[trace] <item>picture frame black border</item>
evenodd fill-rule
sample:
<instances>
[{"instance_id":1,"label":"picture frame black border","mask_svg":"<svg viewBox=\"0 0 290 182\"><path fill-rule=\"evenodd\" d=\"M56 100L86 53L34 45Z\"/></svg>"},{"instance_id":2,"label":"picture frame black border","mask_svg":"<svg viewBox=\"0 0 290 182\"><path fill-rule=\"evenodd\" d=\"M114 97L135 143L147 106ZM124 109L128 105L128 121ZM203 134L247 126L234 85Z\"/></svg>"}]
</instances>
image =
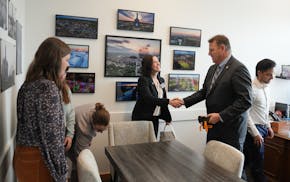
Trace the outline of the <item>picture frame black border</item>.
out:
<instances>
[{"instance_id":1,"label":"picture frame black border","mask_svg":"<svg viewBox=\"0 0 290 182\"><path fill-rule=\"evenodd\" d=\"M137 99L137 91L136 94L136 100L118 100L117 87L118 83L136 83L136 88L137 90L138 82L139 81L116 81L115 86L115 101L118 102L130 102L138 100Z\"/></svg>"},{"instance_id":2,"label":"picture frame black border","mask_svg":"<svg viewBox=\"0 0 290 182\"><path fill-rule=\"evenodd\" d=\"M8 30L8 0L3 0L4 3L3 4L1 3L0 5L2 6L0 7L2 14L1 12L0 16L4 17L2 23L1 21L1 25L0 28L4 30L4 31Z\"/></svg>"},{"instance_id":3,"label":"picture frame black border","mask_svg":"<svg viewBox=\"0 0 290 182\"><path fill-rule=\"evenodd\" d=\"M70 91L74 94L94 94L95 93L96 85L96 74L93 72L68 72L66 77L68 77L68 74L93 74L94 76L94 91L92 92L73 92L72 90Z\"/></svg>"},{"instance_id":4,"label":"picture frame black border","mask_svg":"<svg viewBox=\"0 0 290 182\"><path fill-rule=\"evenodd\" d=\"M285 72L285 68L288 67L289 69L288 70L290 71L290 65L281 65L281 78L288 79L290 79L290 77L286 77L283 73Z\"/></svg>"},{"instance_id":5,"label":"picture frame black border","mask_svg":"<svg viewBox=\"0 0 290 182\"><path fill-rule=\"evenodd\" d=\"M88 48L88 67L71 67L70 65L70 68L75 68L84 69L88 69L90 64L90 57L89 59L90 53L90 45L76 44L67 43L68 46L72 45L75 46L87 46Z\"/></svg>"},{"instance_id":6,"label":"picture frame black border","mask_svg":"<svg viewBox=\"0 0 290 182\"><path fill-rule=\"evenodd\" d=\"M14 40L16 40L16 21L17 21L16 17L17 9L15 4L16 2L9 0L7 0L8 4L8 10L7 8L8 14L8 22L7 20L8 26L7 24L8 28L8 36Z\"/></svg>"},{"instance_id":7,"label":"picture frame black border","mask_svg":"<svg viewBox=\"0 0 290 182\"><path fill-rule=\"evenodd\" d=\"M201 46L201 42L202 30L200 29L191 28L187 28L179 27L172 26L171 25L170 30L169 45L181 46L192 47L199 47ZM198 46L192 45L182 45L174 44L171 42L172 38L172 30L175 28L180 29L195 30L200 31L199 43Z\"/></svg>"},{"instance_id":8,"label":"picture frame black border","mask_svg":"<svg viewBox=\"0 0 290 182\"><path fill-rule=\"evenodd\" d=\"M168 84L167 90L168 88L168 92L194 92L198 91L200 87L199 88L200 78L200 74L194 73L184 74L183 72L182 74L176 73L169 73L168 76L168 82L167 86ZM199 81L197 90L189 91L177 91L171 90L169 89L170 77L172 75L197 75L198 77L198 83Z\"/></svg>"},{"instance_id":9,"label":"picture frame black border","mask_svg":"<svg viewBox=\"0 0 290 182\"><path fill-rule=\"evenodd\" d=\"M22 62L23 46L23 39L22 26L18 20L16 22L16 75L22 74Z\"/></svg>"},{"instance_id":10,"label":"picture frame black border","mask_svg":"<svg viewBox=\"0 0 290 182\"><path fill-rule=\"evenodd\" d=\"M98 18L90 17L77 16L71 15L55 14L55 36L62 37L80 38L89 39L98 39L98 34L99 32L98 33L99 24L98 26L99 22ZM96 35L94 38L88 37L71 36L69 35L58 35L57 32L57 16L64 16L69 17L84 18L95 19L96 21Z\"/></svg>"},{"instance_id":11,"label":"picture frame black border","mask_svg":"<svg viewBox=\"0 0 290 182\"><path fill-rule=\"evenodd\" d=\"M116 26L117 30L133 31L140 32L154 32L155 20L155 13L146 12L142 11L129 10L125 9L118 9L117 12L117 17ZM153 14L153 27L152 31L134 30L126 29L124 29L120 28L119 25L119 20L120 22L119 17L119 12L120 10L134 12L138 12L142 13Z\"/></svg>"},{"instance_id":12,"label":"picture frame black border","mask_svg":"<svg viewBox=\"0 0 290 182\"><path fill-rule=\"evenodd\" d=\"M105 38L105 57L104 61L105 59L104 66L104 77L138 77L141 75L131 76L126 75L120 76L115 76L107 75L106 72L107 69L106 68L107 57L108 51L107 41L109 37L113 37L129 39L148 40L158 41L159 43L159 48L160 50L158 58L160 63L161 61L162 44L162 39L145 38L139 37L134 37L120 36L110 35L106 35Z\"/></svg>"},{"instance_id":13,"label":"picture frame black border","mask_svg":"<svg viewBox=\"0 0 290 182\"><path fill-rule=\"evenodd\" d=\"M11 43L11 42L4 39L0 38L0 74L1 84L0 82L1 87L0 89L2 93L11 87L12 87L15 85L16 77L16 53L16 47L15 43ZM2 52L3 49L1 48L4 48L5 53Z\"/></svg>"},{"instance_id":14,"label":"picture frame black border","mask_svg":"<svg viewBox=\"0 0 290 182\"><path fill-rule=\"evenodd\" d=\"M190 50L173 50L173 65L172 66L173 70L177 70L188 71L194 71L195 69L196 51ZM175 60L174 58L176 54L176 51L193 52L194 54L194 62L193 69L178 69L174 68L174 64Z\"/></svg>"},{"instance_id":15,"label":"picture frame black border","mask_svg":"<svg viewBox=\"0 0 290 182\"><path fill-rule=\"evenodd\" d=\"M273 113L276 113L276 111L280 111L282 115L281 119L284 118L288 118L289 116L289 112L288 108L289 110L289 105L286 103L279 102L275 102L274 109L275 112Z\"/></svg>"}]
</instances>

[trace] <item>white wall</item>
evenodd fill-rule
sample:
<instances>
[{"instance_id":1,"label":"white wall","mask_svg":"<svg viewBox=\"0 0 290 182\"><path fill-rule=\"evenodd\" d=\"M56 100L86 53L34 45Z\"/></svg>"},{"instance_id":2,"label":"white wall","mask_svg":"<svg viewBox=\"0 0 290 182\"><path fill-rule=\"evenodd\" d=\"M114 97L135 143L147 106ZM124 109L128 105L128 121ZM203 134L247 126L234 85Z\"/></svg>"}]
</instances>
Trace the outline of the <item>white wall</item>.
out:
<instances>
[{"instance_id":1,"label":"white wall","mask_svg":"<svg viewBox=\"0 0 290 182\"><path fill-rule=\"evenodd\" d=\"M278 64L276 73L280 73L280 65L289 63L290 58L288 51L290 44L290 10L290 2L286 0L245 0L241 1L223 0L216 1L208 0L128 0L88 0L84 1L74 0L26 0L26 17L25 66L26 70L38 46L46 37L54 35L55 14L60 14L90 17L95 17L99 19L99 34L97 40L69 38L61 38L68 43L90 45L90 67L84 70L74 69L73 71L96 73L96 87L95 94L73 94L73 105L78 105L96 101L104 103L112 115L112 121L129 120L135 102L129 102L115 103L115 81L136 81L138 78L112 78L104 77L104 53L105 35L116 35L162 39L162 53L161 57L162 75L167 79L168 73L199 73L201 77L200 83L202 83L208 68L212 63L208 54L208 45L207 40L215 34L224 34L228 36L232 45L233 55L245 64L254 78L256 62L266 57L275 60ZM190 122L177 120L189 120L204 112L204 101L186 110L182 108L177 110L170 107L173 114L174 124L179 140L192 148L201 152L204 145L204 135L199 132L197 127ZM126 31L116 30L116 9L125 9L149 12L155 13L155 27L153 33ZM202 39L201 48L169 46L169 30L170 26L202 29ZM196 71L172 71L172 53L174 49L183 50L196 50ZM272 100L290 103L289 85L290 81L274 79L270 87ZM107 144L107 132L97 137L94 141L98 147L98 151L96 155L101 173L108 172L108 164L104 155L104 148ZM191 93L168 93L169 98L178 96L183 97Z\"/></svg>"},{"instance_id":2,"label":"white wall","mask_svg":"<svg viewBox=\"0 0 290 182\"><path fill-rule=\"evenodd\" d=\"M23 74L15 76L15 85L6 90L0 94L0 153L0 181L10 181L8 182L14 181L14 175L12 165L12 160L14 149L14 143L16 127L16 96L19 88L22 83L24 78ZM25 32L25 1L21 1L11 0L14 5L16 9L16 13L15 16L22 26L22 31L23 43L25 40L24 34ZM0 39L4 40L16 46L16 41L8 36L8 31L0 28ZM25 55L25 49L23 46L22 51L22 55Z\"/></svg>"}]
</instances>

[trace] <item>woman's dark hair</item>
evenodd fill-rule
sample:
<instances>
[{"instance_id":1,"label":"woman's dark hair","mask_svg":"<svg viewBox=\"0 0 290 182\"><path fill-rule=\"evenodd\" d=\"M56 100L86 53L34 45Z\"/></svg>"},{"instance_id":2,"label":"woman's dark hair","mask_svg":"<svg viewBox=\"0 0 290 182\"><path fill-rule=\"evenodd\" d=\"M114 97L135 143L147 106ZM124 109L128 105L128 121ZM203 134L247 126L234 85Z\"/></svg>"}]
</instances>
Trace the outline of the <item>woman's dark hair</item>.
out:
<instances>
[{"instance_id":1,"label":"woman's dark hair","mask_svg":"<svg viewBox=\"0 0 290 182\"><path fill-rule=\"evenodd\" d=\"M263 72L273 68L276 66L276 63L273 61L269 59L264 59L260 61L259 61L256 66L256 76L258 76L258 71L259 71Z\"/></svg>"},{"instance_id":2,"label":"woman's dark hair","mask_svg":"<svg viewBox=\"0 0 290 182\"><path fill-rule=\"evenodd\" d=\"M44 78L55 82L59 89L62 89L63 85L63 81L59 78L59 73L61 68L62 62L62 58L69 54L70 54L71 50L68 45L59 39L58 38L50 37L43 41L36 52L33 60L29 67L26 77L26 82L31 82L39 79L43 77Z\"/></svg>"},{"instance_id":3,"label":"woman's dark hair","mask_svg":"<svg viewBox=\"0 0 290 182\"><path fill-rule=\"evenodd\" d=\"M106 126L108 125L110 120L110 116L109 112L105 109L104 105L100 103L96 103L95 106L95 111L92 116L93 120L93 124L96 125L101 125Z\"/></svg>"},{"instance_id":4,"label":"woman's dark hair","mask_svg":"<svg viewBox=\"0 0 290 182\"><path fill-rule=\"evenodd\" d=\"M69 86L66 82L67 81L64 81L63 86L61 88L62 98L64 103L66 104L70 103L69 91L70 87Z\"/></svg>"},{"instance_id":5,"label":"woman's dark hair","mask_svg":"<svg viewBox=\"0 0 290 182\"><path fill-rule=\"evenodd\" d=\"M153 56L151 55L145 55L143 58L142 63L141 72L143 76L150 76L152 72Z\"/></svg>"}]
</instances>

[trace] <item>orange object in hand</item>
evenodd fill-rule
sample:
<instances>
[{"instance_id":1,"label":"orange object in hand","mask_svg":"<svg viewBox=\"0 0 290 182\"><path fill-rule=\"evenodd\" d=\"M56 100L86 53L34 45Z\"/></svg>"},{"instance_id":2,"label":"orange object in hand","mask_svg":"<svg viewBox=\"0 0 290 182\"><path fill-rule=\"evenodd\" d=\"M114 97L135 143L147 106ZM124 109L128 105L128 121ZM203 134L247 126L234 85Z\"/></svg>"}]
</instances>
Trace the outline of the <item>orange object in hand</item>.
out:
<instances>
[{"instance_id":1,"label":"orange object in hand","mask_svg":"<svg viewBox=\"0 0 290 182\"><path fill-rule=\"evenodd\" d=\"M208 117L199 116L198 119L198 120L200 124L200 132L202 128L206 130L207 133L208 131L208 129L213 127L213 125L207 123L209 119Z\"/></svg>"},{"instance_id":2,"label":"orange object in hand","mask_svg":"<svg viewBox=\"0 0 290 182\"><path fill-rule=\"evenodd\" d=\"M207 133L208 131L208 129L214 127L212 125L208 125L206 120L205 122L204 120L203 127L206 131Z\"/></svg>"}]
</instances>

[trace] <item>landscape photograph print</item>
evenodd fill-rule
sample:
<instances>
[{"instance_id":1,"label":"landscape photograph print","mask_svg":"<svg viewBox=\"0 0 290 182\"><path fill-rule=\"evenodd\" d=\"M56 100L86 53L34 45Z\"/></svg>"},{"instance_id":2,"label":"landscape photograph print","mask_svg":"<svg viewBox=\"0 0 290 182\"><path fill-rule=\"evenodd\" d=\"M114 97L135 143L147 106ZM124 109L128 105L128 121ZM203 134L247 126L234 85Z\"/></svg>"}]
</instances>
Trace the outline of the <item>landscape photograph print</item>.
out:
<instances>
[{"instance_id":1,"label":"landscape photograph print","mask_svg":"<svg viewBox=\"0 0 290 182\"><path fill-rule=\"evenodd\" d=\"M117 29L124 30L140 31L147 32L153 32L154 30L154 13L142 12L138 11L134 11L128 10L118 9L117 18Z\"/></svg>"},{"instance_id":2,"label":"landscape photograph print","mask_svg":"<svg viewBox=\"0 0 290 182\"><path fill-rule=\"evenodd\" d=\"M106 35L105 52L105 68L104 77L137 77L141 75L141 63L144 56L149 54L150 55L158 57L159 61L161 56L161 39L150 39L142 38L128 37L114 36Z\"/></svg>"},{"instance_id":3,"label":"landscape photograph print","mask_svg":"<svg viewBox=\"0 0 290 182\"><path fill-rule=\"evenodd\" d=\"M7 30L7 0L0 0L0 28L5 29L3 30Z\"/></svg>"},{"instance_id":4,"label":"landscape photograph print","mask_svg":"<svg viewBox=\"0 0 290 182\"><path fill-rule=\"evenodd\" d=\"M198 74L169 74L168 79L168 91L173 92L189 92L198 91L199 89L199 81L200 75Z\"/></svg>"},{"instance_id":5,"label":"landscape photograph print","mask_svg":"<svg viewBox=\"0 0 290 182\"><path fill-rule=\"evenodd\" d=\"M56 15L55 24L55 34L56 36L65 37L85 38L93 39L97 39L98 35L98 20L97 18L83 17L74 16L62 15Z\"/></svg>"},{"instance_id":6,"label":"landscape photograph print","mask_svg":"<svg viewBox=\"0 0 290 182\"><path fill-rule=\"evenodd\" d=\"M199 47L200 47L201 37L201 30L199 29L195 29L176 27L170 27L170 45L186 46Z\"/></svg>"},{"instance_id":7,"label":"landscape photograph print","mask_svg":"<svg viewBox=\"0 0 290 182\"><path fill-rule=\"evenodd\" d=\"M94 93L95 91L95 73L84 73L68 72L66 78L67 84L68 84L70 88L72 93Z\"/></svg>"},{"instance_id":8,"label":"landscape photograph print","mask_svg":"<svg viewBox=\"0 0 290 182\"><path fill-rule=\"evenodd\" d=\"M137 82L127 82L117 81L116 84L116 101L136 101L137 91Z\"/></svg>"},{"instance_id":9,"label":"landscape photograph print","mask_svg":"<svg viewBox=\"0 0 290 182\"><path fill-rule=\"evenodd\" d=\"M88 68L89 64L89 47L88 45L84 45L68 44L68 45L71 49L71 53L69 61L69 66L72 68Z\"/></svg>"},{"instance_id":10,"label":"landscape photograph print","mask_svg":"<svg viewBox=\"0 0 290 182\"><path fill-rule=\"evenodd\" d=\"M194 70L195 68L195 51L188 51L178 50L174 50L173 59L173 69L176 70Z\"/></svg>"},{"instance_id":11,"label":"landscape photograph print","mask_svg":"<svg viewBox=\"0 0 290 182\"><path fill-rule=\"evenodd\" d=\"M14 4L11 0L9 0L8 7L8 34L12 39L16 40L16 8Z\"/></svg>"},{"instance_id":12,"label":"landscape photograph print","mask_svg":"<svg viewBox=\"0 0 290 182\"><path fill-rule=\"evenodd\" d=\"M0 53L1 67L0 65L1 71L1 90L2 92L15 85L16 66L16 46L2 39L0 39Z\"/></svg>"},{"instance_id":13,"label":"landscape photograph print","mask_svg":"<svg viewBox=\"0 0 290 182\"><path fill-rule=\"evenodd\" d=\"M282 65L282 68L281 77L286 79L290 79L290 65Z\"/></svg>"}]
</instances>

